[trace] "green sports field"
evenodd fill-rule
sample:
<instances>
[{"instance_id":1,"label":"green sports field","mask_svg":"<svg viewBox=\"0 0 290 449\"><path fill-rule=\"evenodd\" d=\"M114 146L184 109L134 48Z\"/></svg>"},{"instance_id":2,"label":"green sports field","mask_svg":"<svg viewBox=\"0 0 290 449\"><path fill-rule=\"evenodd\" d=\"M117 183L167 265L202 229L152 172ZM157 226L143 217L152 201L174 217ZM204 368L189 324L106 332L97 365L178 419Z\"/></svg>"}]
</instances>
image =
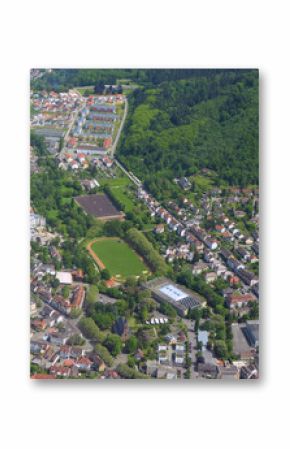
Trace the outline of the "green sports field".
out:
<instances>
[{"instance_id":1,"label":"green sports field","mask_svg":"<svg viewBox=\"0 0 290 449\"><path fill-rule=\"evenodd\" d=\"M148 271L148 269L132 248L125 242L117 238L110 238L106 239L101 239L94 242L91 248L95 254L96 254L113 276L119 277L121 279L131 275L138 276Z\"/></svg>"}]
</instances>

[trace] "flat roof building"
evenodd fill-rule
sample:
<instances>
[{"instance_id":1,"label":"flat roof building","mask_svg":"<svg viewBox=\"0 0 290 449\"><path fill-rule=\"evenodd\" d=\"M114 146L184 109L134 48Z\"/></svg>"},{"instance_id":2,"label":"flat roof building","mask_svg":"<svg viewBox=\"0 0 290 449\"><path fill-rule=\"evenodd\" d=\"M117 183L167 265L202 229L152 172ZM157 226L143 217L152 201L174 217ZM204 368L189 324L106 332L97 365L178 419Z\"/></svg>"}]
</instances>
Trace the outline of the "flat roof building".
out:
<instances>
[{"instance_id":1,"label":"flat roof building","mask_svg":"<svg viewBox=\"0 0 290 449\"><path fill-rule=\"evenodd\" d=\"M166 278L158 278L147 282L143 284L143 287L150 290L154 299L161 303L166 302L172 305L177 311L181 316L186 316L189 310L199 307L204 303L204 299L196 293L181 286Z\"/></svg>"},{"instance_id":2,"label":"flat roof building","mask_svg":"<svg viewBox=\"0 0 290 449\"><path fill-rule=\"evenodd\" d=\"M71 272L57 272L56 275L56 279L58 279L61 285L62 284L72 284L72 276Z\"/></svg>"}]
</instances>

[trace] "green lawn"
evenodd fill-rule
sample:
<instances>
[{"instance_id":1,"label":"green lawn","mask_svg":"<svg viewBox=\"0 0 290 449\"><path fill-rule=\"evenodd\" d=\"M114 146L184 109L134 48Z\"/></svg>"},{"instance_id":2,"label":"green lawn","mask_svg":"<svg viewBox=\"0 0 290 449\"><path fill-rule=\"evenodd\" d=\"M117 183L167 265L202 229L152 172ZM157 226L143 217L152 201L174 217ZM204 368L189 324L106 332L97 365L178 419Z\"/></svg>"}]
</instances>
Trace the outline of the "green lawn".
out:
<instances>
[{"instance_id":1,"label":"green lawn","mask_svg":"<svg viewBox=\"0 0 290 449\"><path fill-rule=\"evenodd\" d=\"M119 186L115 186L111 188L111 189L115 197L122 205L122 209L126 212L131 212L134 207L134 203L132 199L128 196L128 192L126 187Z\"/></svg>"},{"instance_id":2,"label":"green lawn","mask_svg":"<svg viewBox=\"0 0 290 449\"><path fill-rule=\"evenodd\" d=\"M192 180L194 182L195 186L199 187L202 191L207 191L211 189L214 183L213 184L213 180L207 177L201 175L197 175L190 178L190 180Z\"/></svg>"},{"instance_id":3,"label":"green lawn","mask_svg":"<svg viewBox=\"0 0 290 449\"><path fill-rule=\"evenodd\" d=\"M115 178L105 178L102 182L103 185L106 184L110 186L111 187L116 187L129 185L131 182L129 178L125 177L119 177Z\"/></svg>"},{"instance_id":4,"label":"green lawn","mask_svg":"<svg viewBox=\"0 0 290 449\"><path fill-rule=\"evenodd\" d=\"M106 178L100 180L101 185L107 185L110 187L113 194L116 199L121 203L123 211L128 212L132 211L135 205L132 198L132 192L129 196L128 187L131 183L130 179L126 177L122 177L118 178Z\"/></svg>"},{"instance_id":5,"label":"green lawn","mask_svg":"<svg viewBox=\"0 0 290 449\"><path fill-rule=\"evenodd\" d=\"M113 276L120 276L121 279L131 275L138 276L145 272L149 272L148 271L145 265L135 252L134 250L130 248L128 244L117 238L112 238L108 239L101 239L97 241L92 245L92 249L108 269Z\"/></svg>"},{"instance_id":6,"label":"green lawn","mask_svg":"<svg viewBox=\"0 0 290 449\"><path fill-rule=\"evenodd\" d=\"M93 96L94 92L94 86L81 86L83 87L78 87L76 88L80 93L82 95L87 91L89 91Z\"/></svg>"}]
</instances>

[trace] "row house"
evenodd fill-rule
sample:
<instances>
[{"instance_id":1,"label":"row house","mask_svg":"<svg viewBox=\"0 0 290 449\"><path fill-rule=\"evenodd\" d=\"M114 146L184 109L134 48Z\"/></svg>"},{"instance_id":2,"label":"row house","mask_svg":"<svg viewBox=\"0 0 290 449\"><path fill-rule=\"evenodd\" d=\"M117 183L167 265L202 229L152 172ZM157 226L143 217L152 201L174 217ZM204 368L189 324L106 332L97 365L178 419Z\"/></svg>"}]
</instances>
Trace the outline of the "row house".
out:
<instances>
[{"instance_id":1,"label":"row house","mask_svg":"<svg viewBox=\"0 0 290 449\"><path fill-rule=\"evenodd\" d=\"M236 271L238 275L241 279L246 284L250 286L253 286L259 282L259 280L257 276L253 273L244 269L245 268L242 268Z\"/></svg>"},{"instance_id":2,"label":"row house","mask_svg":"<svg viewBox=\"0 0 290 449\"><path fill-rule=\"evenodd\" d=\"M245 267L245 266L233 256L229 258L227 262L228 266L235 272L236 272L241 269L244 269Z\"/></svg>"},{"instance_id":3,"label":"row house","mask_svg":"<svg viewBox=\"0 0 290 449\"><path fill-rule=\"evenodd\" d=\"M236 252L240 258L241 258L243 262L247 262L250 261L250 254L246 249L242 247L238 247L236 250Z\"/></svg>"},{"instance_id":4,"label":"row house","mask_svg":"<svg viewBox=\"0 0 290 449\"><path fill-rule=\"evenodd\" d=\"M76 287L73 292L73 295L71 303L72 307L75 308L81 309L85 296L85 290L83 286L81 285L80 285Z\"/></svg>"}]
</instances>

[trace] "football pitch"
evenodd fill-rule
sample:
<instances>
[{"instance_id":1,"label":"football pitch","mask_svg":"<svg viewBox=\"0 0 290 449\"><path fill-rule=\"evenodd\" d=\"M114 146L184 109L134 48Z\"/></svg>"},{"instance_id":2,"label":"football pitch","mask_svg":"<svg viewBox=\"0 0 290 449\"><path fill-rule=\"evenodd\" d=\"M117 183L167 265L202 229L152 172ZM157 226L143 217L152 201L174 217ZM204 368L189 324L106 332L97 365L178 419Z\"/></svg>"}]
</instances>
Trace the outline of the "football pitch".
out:
<instances>
[{"instance_id":1,"label":"football pitch","mask_svg":"<svg viewBox=\"0 0 290 449\"><path fill-rule=\"evenodd\" d=\"M90 247L93 252L102 263L110 272L112 276L122 279L128 276L139 276L143 274L148 273L148 269L136 252L125 242L118 238L102 238L92 242L91 247ZM101 270L104 266L100 266ZM98 265L101 264L97 261Z\"/></svg>"}]
</instances>

